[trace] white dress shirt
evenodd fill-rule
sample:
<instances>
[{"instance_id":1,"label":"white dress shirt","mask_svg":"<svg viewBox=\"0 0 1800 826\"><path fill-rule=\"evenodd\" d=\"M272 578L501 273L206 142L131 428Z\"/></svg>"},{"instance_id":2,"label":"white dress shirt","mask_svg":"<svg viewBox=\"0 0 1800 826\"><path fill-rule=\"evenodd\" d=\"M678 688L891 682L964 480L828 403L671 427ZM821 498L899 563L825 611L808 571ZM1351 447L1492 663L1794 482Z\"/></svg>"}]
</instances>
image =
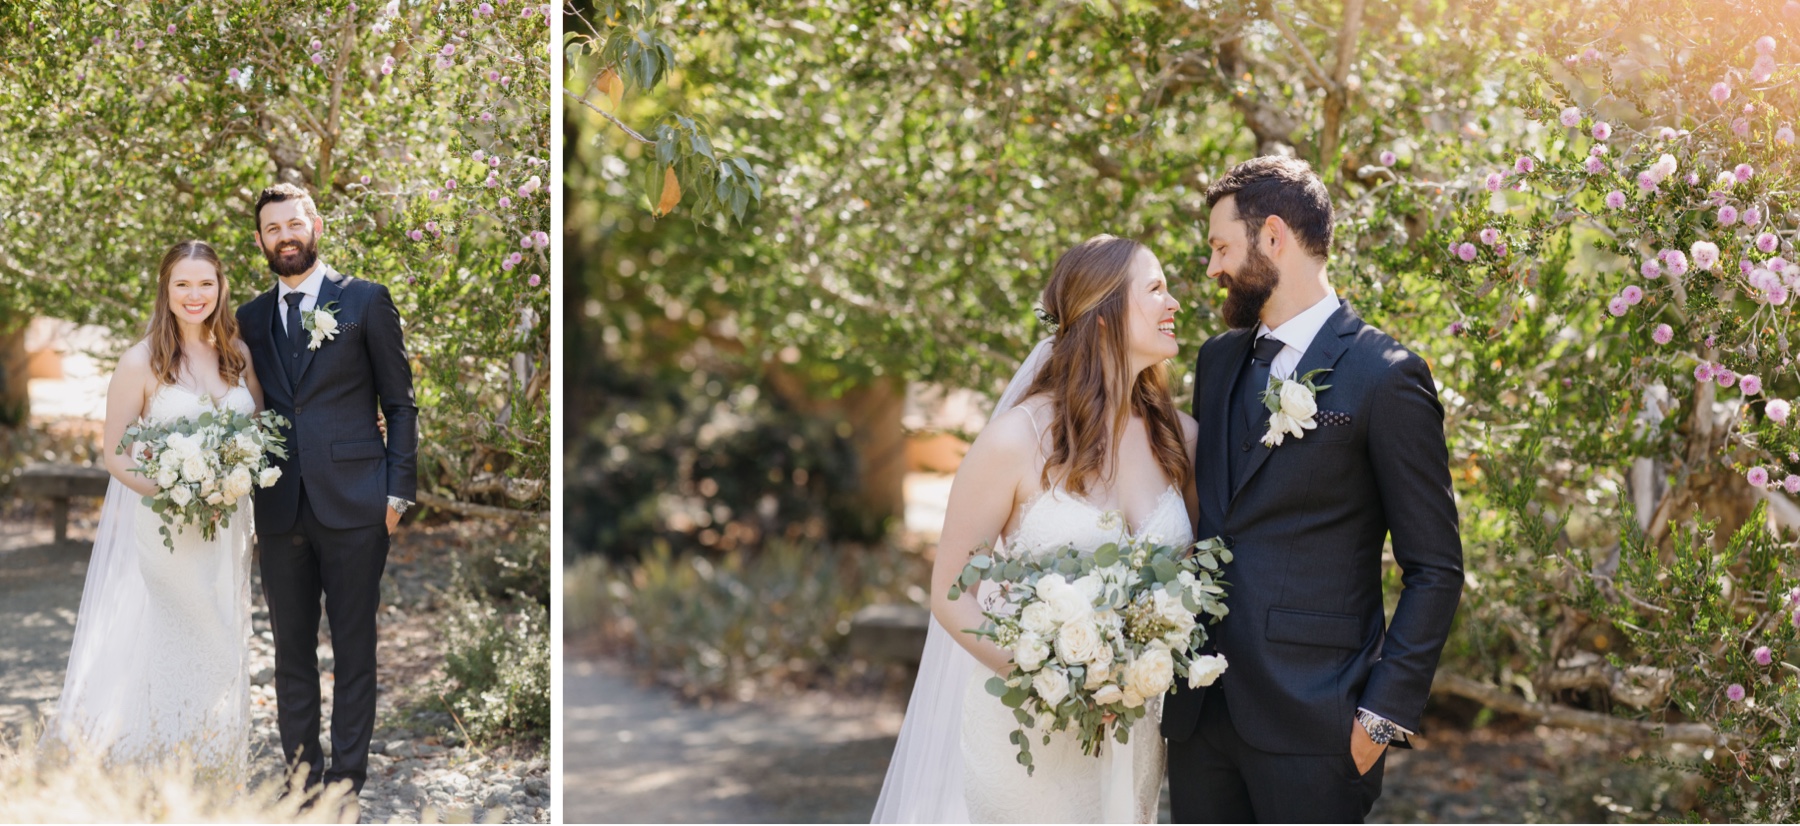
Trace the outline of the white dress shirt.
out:
<instances>
[{"instance_id":1,"label":"white dress shirt","mask_svg":"<svg viewBox=\"0 0 1800 826\"><path fill-rule=\"evenodd\" d=\"M1295 378L1294 373L1300 360L1324 325L1340 306L1340 300L1335 291L1328 288L1327 295L1315 304L1272 331L1265 323L1258 326L1257 339L1269 334L1286 345L1272 360L1270 373L1271 377L1285 380Z\"/></svg>"},{"instance_id":2,"label":"white dress shirt","mask_svg":"<svg viewBox=\"0 0 1800 826\"><path fill-rule=\"evenodd\" d=\"M316 264L313 271L298 287L292 288L288 287L285 282L277 281L278 295L277 314L284 332L292 332L287 330L287 296L291 293L298 292L303 294L299 309L302 314L312 311L316 306L324 278L325 267L321 264Z\"/></svg>"}]
</instances>

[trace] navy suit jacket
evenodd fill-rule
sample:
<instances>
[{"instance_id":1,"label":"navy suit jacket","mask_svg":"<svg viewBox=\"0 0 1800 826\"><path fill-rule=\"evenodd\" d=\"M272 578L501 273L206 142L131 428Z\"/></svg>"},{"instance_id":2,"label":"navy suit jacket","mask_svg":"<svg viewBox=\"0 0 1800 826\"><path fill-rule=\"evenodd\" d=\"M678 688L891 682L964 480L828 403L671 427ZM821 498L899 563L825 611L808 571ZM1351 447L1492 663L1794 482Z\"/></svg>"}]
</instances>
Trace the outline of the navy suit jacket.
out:
<instances>
[{"instance_id":1,"label":"navy suit jacket","mask_svg":"<svg viewBox=\"0 0 1800 826\"><path fill-rule=\"evenodd\" d=\"M1163 732L1172 741L1192 737L1209 692L1224 691L1233 724L1248 744L1278 754L1347 754L1354 714L1362 706L1418 733L1438 660L1450 630L1463 582L1461 544L1443 431L1443 412L1428 368L1419 357L1355 315L1346 301L1327 321L1300 360L1295 378L1321 367L1318 428L1272 449L1260 443L1266 423L1247 432L1229 401L1253 345L1253 330L1235 330L1209 339L1198 352L1193 413L1201 428L1195 466L1199 511L1197 537L1227 536L1235 559L1224 568L1229 615L1212 629L1212 645L1229 660L1228 671L1210 688L1180 690L1165 702ZM1404 584L1391 622L1384 622L1381 557L1388 538ZM1246 454L1242 480L1232 484L1228 450Z\"/></svg>"},{"instance_id":2,"label":"navy suit jacket","mask_svg":"<svg viewBox=\"0 0 1800 826\"><path fill-rule=\"evenodd\" d=\"M386 286L340 274L322 263L325 277L314 309L332 306L338 325L338 333L315 350L307 349L305 335L291 359L297 364L297 380L290 380L274 336L286 335L279 315L285 312L274 286L239 308L237 318L264 393L266 406L291 421L286 430L288 460L275 460L283 475L272 488L257 491L253 504L259 534L285 533L295 527L302 485L315 515L327 528L346 529L384 524L388 495L416 500L417 412L399 314ZM384 414L388 428L385 445L377 423L377 408Z\"/></svg>"}]
</instances>

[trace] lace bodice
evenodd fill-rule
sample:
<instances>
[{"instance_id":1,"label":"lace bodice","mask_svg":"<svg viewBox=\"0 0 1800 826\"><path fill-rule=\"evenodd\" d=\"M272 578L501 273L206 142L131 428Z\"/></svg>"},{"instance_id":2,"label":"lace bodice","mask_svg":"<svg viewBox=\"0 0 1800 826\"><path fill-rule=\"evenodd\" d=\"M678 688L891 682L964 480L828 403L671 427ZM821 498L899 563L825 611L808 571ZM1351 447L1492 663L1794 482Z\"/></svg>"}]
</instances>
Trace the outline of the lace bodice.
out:
<instances>
[{"instance_id":1,"label":"lace bodice","mask_svg":"<svg viewBox=\"0 0 1800 826\"><path fill-rule=\"evenodd\" d=\"M1185 544L1193 541L1193 534L1183 498L1176 486L1170 485L1163 492L1141 526L1133 530L1122 511L1103 509L1057 486L1051 487L1030 500L1022 508L1013 532L1004 538L1002 554L1040 554L1067 546L1088 549L1130 538L1148 538L1160 543Z\"/></svg>"},{"instance_id":2,"label":"lace bodice","mask_svg":"<svg viewBox=\"0 0 1800 826\"><path fill-rule=\"evenodd\" d=\"M167 421L178 418L193 418L211 410L229 409L246 414L254 414L255 403L244 380L240 378L238 384L227 391L223 398L215 399L206 393L178 385L162 385L151 398L146 408L144 418L153 422Z\"/></svg>"}]
</instances>

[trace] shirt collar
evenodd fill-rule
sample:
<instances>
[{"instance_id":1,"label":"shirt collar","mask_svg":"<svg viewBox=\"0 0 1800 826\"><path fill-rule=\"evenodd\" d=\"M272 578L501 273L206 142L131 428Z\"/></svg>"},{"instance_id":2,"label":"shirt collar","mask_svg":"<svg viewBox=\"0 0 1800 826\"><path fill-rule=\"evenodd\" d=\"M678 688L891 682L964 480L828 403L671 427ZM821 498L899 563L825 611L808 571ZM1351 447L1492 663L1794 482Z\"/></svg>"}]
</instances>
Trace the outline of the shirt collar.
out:
<instances>
[{"instance_id":1,"label":"shirt collar","mask_svg":"<svg viewBox=\"0 0 1800 826\"><path fill-rule=\"evenodd\" d=\"M1269 335L1302 353L1307 350L1319 331L1337 310L1341 304L1335 290L1328 288L1327 293L1321 300L1272 331L1266 324L1259 325L1258 336Z\"/></svg>"},{"instance_id":2,"label":"shirt collar","mask_svg":"<svg viewBox=\"0 0 1800 826\"><path fill-rule=\"evenodd\" d=\"M278 279L278 300L285 300L286 295L293 292L298 292L316 299L321 290L326 268L321 262L314 269L311 275L306 278L298 287L290 288Z\"/></svg>"}]
</instances>

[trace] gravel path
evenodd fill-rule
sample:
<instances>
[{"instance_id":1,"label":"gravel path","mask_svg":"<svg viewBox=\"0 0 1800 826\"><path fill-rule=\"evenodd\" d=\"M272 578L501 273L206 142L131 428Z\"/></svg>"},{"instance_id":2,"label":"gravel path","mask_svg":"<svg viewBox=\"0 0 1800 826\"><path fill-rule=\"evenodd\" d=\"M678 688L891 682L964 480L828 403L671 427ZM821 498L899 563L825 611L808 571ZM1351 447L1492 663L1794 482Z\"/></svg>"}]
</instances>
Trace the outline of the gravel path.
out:
<instances>
[{"instance_id":1,"label":"gravel path","mask_svg":"<svg viewBox=\"0 0 1800 826\"><path fill-rule=\"evenodd\" d=\"M550 806L547 751L516 755L506 748L476 749L461 741L448 711L417 711L413 706L431 698L425 688L443 676L438 593L450 582L442 541L431 541L428 529L397 534L383 583L383 612L379 618L378 658L381 682L369 777L360 799L363 822L420 821L427 806L444 819L518 823L548 823ZM95 507L77 511L71 532L78 540L52 548L47 524L35 525L29 512L7 511L0 531L0 732L10 739L51 712L60 689L91 547L79 537L91 537ZM258 583L253 583L252 696L252 783L279 776L281 765L274 703L272 638ZM322 666L328 669L332 654L327 634L321 633L319 653ZM329 721L332 683L328 672L323 681L325 715Z\"/></svg>"},{"instance_id":2,"label":"gravel path","mask_svg":"<svg viewBox=\"0 0 1800 826\"><path fill-rule=\"evenodd\" d=\"M670 690L641 684L621 662L569 655L564 673L564 819L568 822L867 822L877 798L904 709L898 698L848 698L820 694L707 708L680 701ZM1620 758L1642 756L1632 744L1504 720L1473 729L1462 721L1433 718L1428 724L1433 737L1414 750L1390 752L1382 795L1368 819L1369 823L1540 822L1619 822L1676 819L1693 803L1693 776L1625 765ZM1161 821L1168 822L1166 784Z\"/></svg>"}]
</instances>

